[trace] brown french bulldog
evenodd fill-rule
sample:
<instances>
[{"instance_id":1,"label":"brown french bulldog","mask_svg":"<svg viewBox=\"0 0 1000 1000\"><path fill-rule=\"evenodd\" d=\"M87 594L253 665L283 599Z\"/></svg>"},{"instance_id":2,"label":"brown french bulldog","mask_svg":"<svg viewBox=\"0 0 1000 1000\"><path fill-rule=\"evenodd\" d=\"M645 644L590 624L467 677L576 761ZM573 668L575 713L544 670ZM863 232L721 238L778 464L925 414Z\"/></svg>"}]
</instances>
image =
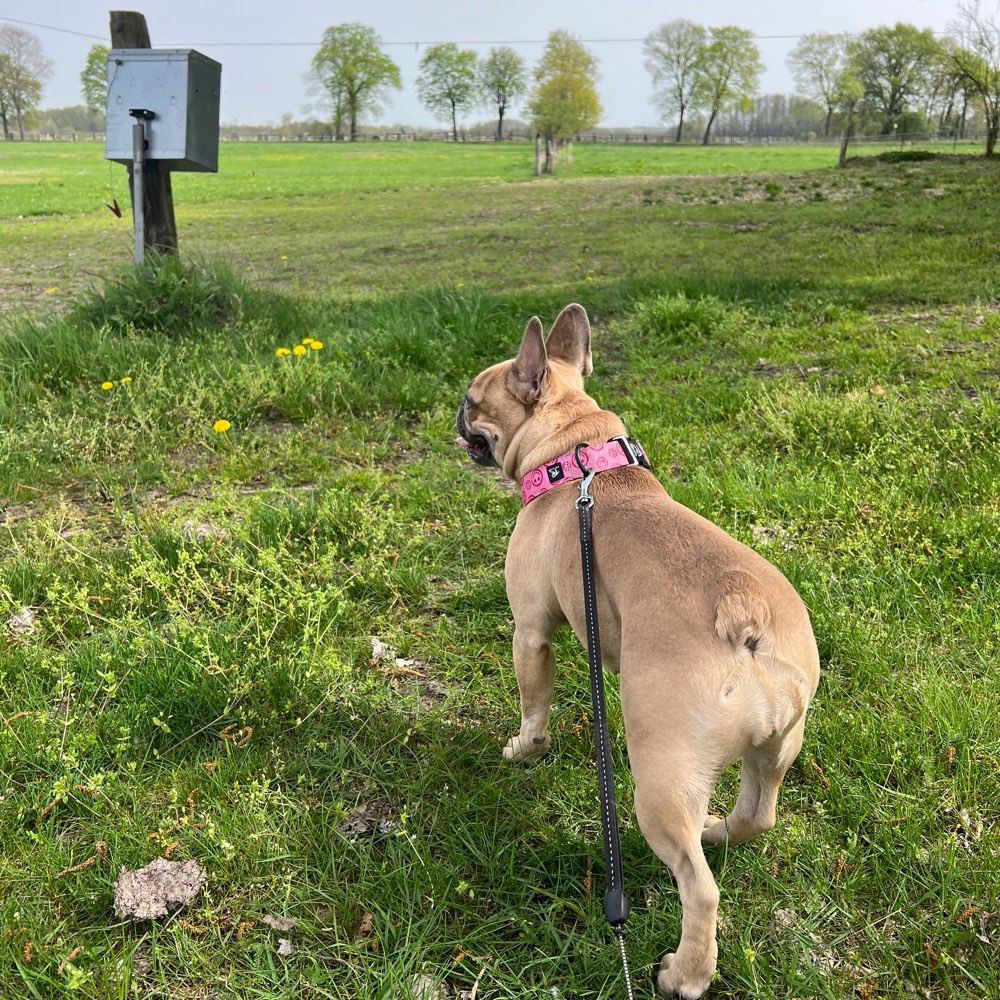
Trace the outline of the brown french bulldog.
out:
<instances>
[{"instance_id":1,"label":"brown french bulldog","mask_svg":"<svg viewBox=\"0 0 1000 1000\"><path fill-rule=\"evenodd\" d=\"M521 726L502 751L509 760L526 760L550 749L548 726L555 667L550 637L565 622L586 644L578 519L577 446L587 442L582 464L600 470L590 485L601 651L605 668L620 673L620 698L635 789L635 815L646 841L675 877L683 910L681 938L676 952L664 955L656 978L659 991L693 1000L707 991L717 963L716 925L719 893L701 845L742 842L774 826L778 787L801 746L806 710L819 682L819 658L807 610L791 584L769 562L710 522L671 499L647 468L643 454L616 414L602 409L584 390L584 377L592 372L589 320L582 306L573 303L561 311L546 340L537 316L528 323L516 358L490 366L473 379L457 415L458 430L473 462L497 466L521 487L524 500L505 556L506 589L514 620L513 657L521 704ZM742 756L740 788L734 807L726 819L709 815L709 800L721 772Z\"/></svg>"}]
</instances>

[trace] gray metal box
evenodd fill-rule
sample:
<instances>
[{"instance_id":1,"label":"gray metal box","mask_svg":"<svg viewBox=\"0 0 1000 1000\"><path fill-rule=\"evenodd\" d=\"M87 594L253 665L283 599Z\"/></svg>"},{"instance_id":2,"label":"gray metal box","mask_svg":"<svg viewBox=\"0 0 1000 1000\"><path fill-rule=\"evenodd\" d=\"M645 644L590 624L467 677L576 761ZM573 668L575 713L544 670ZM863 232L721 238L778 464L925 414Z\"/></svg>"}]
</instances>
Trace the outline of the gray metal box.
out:
<instances>
[{"instance_id":1,"label":"gray metal box","mask_svg":"<svg viewBox=\"0 0 1000 1000\"><path fill-rule=\"evenodd\" d=\"M217 171L221 67L219 63L192 49L111 49L108 56L108 84L105 159L126 163L133 160L132 129L137 120L129 114L131 109L143 108L153 112L156 117L144 123L147 145L145 157L159 161L164 168L173 171Z\"/></svg>"}]
</instances>

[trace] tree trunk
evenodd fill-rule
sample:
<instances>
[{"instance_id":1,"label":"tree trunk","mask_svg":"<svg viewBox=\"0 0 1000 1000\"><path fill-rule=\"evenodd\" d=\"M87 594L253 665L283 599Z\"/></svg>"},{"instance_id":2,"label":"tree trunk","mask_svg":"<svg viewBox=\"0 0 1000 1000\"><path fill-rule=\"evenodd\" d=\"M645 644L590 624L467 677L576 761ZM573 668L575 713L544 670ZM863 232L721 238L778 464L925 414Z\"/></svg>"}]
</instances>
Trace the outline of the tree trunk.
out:
<instances>
[{"instance_id":1,"label":"tree trunk","mask_svg":"<svg viewBox=\"0 0 1000 1000\"><path fill-rule=\"evenodd\" d=\"M451 109L453 142L458 143L457 128L457 121L456 108L453 101Z\"/></svg>"},{"instance_id":2,"label":"tree trunk","mask_svg":"<svg viewBox=\"0 0 1000 1000\"><path fill-rule=\"evenodd\" d=\"M853 102L846 108L846 118L842 133L839 151L838 162L838 167L843 169L846 165L848 144L852 135L853 129L853 116L854 104Z\"/></svg>"},{"instance_id":3,"label":"tree trunk","mask_svg":"<svg viewBox=\"0 0 1000 1000\"><path fill-rule=\"evenodd\" d=\"M718 108L714 108L711 113L709 120L706 127L702 142L703 147L709 145L711 130L718 112Z\"/></svg>"},{"instance_id":4,"label":"tree trunk","mask_svg":"<svg viewBox=\"0 0 1000 1000\"><path fill-rule=\"evenodd\" d=\"M827 110L824 128L824 138L828 138L830 134L830 130L831 126L834 109L831 105Z\"/></svg>"},{"instance_id":5,"label":"tree trunk","mask_svg":"<svg viewBox=\"0 0 1000 1000\"><path fill-rule=\"evenodd\" d=\"M144 228L144 246L160 253L176 254L178 250L177 232L172 195L171 178L169 170L161 169L157 160L145 159L143 169L143 205L135 206L132 165L128 166L133 206L133 212L139 211L143 212ZM151 48L151 43L145 19L142 14L130 11L110 11L110 30L112 48Z\"/></svg>"},{"instance_id":6,"label":"tree trunk","mask_svg":"<svg viewBox=\"0 0 1000 1000\"><path fill-rule=\"evenodd\" d=\"M679 144L682 140L684 113L683 107L680 112L675 141Z\"/></svg>"},{"instance_id":7,"label":"tree trunk","mask_svg":"<svg viewBox=\"0 0 1000 1000\"><path fill-rule=\"evenodd\" d=\"M496 139L498 142L502 140L502 125L505 109L503 105L498 105L498 121Z\"/></svg>"},{"instance_id":8,"label":"tree trunk","mask_svg":"<svg viewBox=\"0 0 1000 1000\"><path fill-rule=\"evenodd\" d=\"M541 136L536 132L535 141L535 176L540 176L542 167L541 166Z\"/></svg>"},{"instance_id":9,"label":"tree trunk","mask_svg":"<svg viewBox=\"0 0 1000 1000\"><path fill-rule=\"evenodd\" d=\"M545 161L544 172L547 174L554 174L554 155L553 140L551 136L545 136Z\"/></svg>"},{"instance_id":10,"label":"tree trunk","mask_svg":"<svg viewBox=\"0 0 1000 1000\"><path fill-rule=\"evenodd\" d=\"M357 120L359 104L359 94L349 92L347 96L348 105L349 131L349 141L354 142L357 137Z\"/></svg>"}]
</instances>

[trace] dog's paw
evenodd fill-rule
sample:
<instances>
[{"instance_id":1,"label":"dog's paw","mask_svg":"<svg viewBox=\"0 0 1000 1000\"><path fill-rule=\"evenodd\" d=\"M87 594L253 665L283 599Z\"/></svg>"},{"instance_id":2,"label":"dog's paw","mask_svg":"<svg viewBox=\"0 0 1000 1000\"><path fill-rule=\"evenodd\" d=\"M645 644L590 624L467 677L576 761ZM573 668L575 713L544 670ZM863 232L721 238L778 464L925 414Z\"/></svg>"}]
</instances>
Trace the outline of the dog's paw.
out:
<instances>
[{"instance_id":1,"label":"dog's paw","mask_svg":"<svg viewBox=\"0 0 1000 1000\"><path fill-rule=\"evenodd\" d=\"M707 992L714 972L714 962L708 964L708 969L697 972L682 968L683 963L676 962L677 957L675 953L667 953L662 958L656 980L657 991L666 997L679 997L683 1000L697 1000Z\"/></svg>"},{"instance_id":2,"label":"dog's paw","mask_svg":"<svg viewBox=\"0 0 1000 1000\"><path fill-rule=\"evenodd\" d=\"M544 754L548 751L551 745L551 737L547 735L527 740L522 739L520 735L516 735L511 738L503 749L504 758L511 761L526 761Z\"/></svg>"},{"instance_id":3,"label":"dog's paw","mask_svg":"<svg viewBox=\"0 0 1000 1000\"><path fill-rule=\"evenodd\" d=\"M726 843L729 836L728 825L724 817L709 815L705 821L701 835L702 844L720 845Z\"/></svg>"}]
</instances>

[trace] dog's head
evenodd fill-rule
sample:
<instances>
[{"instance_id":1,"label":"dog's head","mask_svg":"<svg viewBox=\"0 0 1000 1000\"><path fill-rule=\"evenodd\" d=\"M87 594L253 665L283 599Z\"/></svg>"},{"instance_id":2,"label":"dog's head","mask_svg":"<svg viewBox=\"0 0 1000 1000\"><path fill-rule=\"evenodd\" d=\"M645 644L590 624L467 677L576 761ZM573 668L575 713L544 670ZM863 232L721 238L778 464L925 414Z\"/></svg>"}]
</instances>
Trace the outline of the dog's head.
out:
<instances>
[{"instance_id":1,"label":"dog's head","mask_svg":"<svg viewBox=\"0 0 1000 1000\"><path fill-rule=\"evenodd\" d=\"M457 429L471 459L478 464L500 466L511 479L517 476L518 457L526 455L544 436L552 431L556 403L573 396L588 399L583 392L583 378L592 371L589 319L582 305L570 304L560 312L546 340L540 319L534 317L528 322L516 358L488 367L472 380L457 414Z\"/></svg>"}]
</instances>

